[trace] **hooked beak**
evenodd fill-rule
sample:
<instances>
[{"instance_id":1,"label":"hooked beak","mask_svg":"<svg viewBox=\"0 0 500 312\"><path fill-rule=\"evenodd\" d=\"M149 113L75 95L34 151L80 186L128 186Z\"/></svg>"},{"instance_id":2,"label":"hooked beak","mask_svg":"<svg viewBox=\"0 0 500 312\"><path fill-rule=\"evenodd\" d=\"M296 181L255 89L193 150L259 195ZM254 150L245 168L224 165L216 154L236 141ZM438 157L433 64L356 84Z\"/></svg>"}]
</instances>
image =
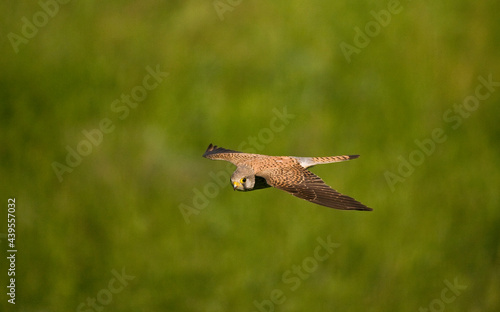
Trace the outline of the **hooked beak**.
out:
<instances>
[{"instance_id":1,"label":"hooked beak","mask_svg":"<svg viewBox=\"0 0 500 312\"><path fill-rule=\"evenodd\" d=\"M237 188L242 186L242 184L236 181L232 183L233 185L233 190L236 190Z\"/></svg>"}]
</instances>

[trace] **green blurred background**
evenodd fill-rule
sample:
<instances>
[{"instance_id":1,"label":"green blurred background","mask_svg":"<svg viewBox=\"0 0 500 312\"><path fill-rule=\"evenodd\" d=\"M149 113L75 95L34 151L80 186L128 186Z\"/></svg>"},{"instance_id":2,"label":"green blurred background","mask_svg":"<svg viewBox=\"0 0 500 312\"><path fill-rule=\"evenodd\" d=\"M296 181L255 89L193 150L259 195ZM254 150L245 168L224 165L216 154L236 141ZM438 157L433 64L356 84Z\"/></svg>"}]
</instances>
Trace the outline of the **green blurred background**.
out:
<instances>
[{"instance_id":1,"label":"green blurred background","mask_svg":"<svg viewBox=\"0 0 500 312\"><path fill-rule=\"evenodd\" d=\"M16 306L10 305L2 294L1 311L250 311L293 311L500 311L500 174L499 165L500 117L499 1L402 1L386 26L377 26L372 11L388 10L389 1L217 1L72 1L57 6L45 0L53 16L43 13L40 3L2 1L0 77L0 148L2 257L0 279L4 291L7 284L7 198L16 197L17 268ZM358 160L313 168L329 185L375 209L371 212L341 211L315 205L273 189L246 193L233 192L228 181L220 188L212 175L229 175L227 163L210 161L201 157L209 143L272 155L315 156L361 154ZM67 148L76 149L86 139L82 131L93 131L108 117L114 129L59 181L52 163L66 164ZM123 95L140 92L149 67L169 74L126 116L113 110L112 103ZM356 26L363 31L368 24L374 33L368 45L346 58L340 44L355 45ZM24 17L41 25L36 34L14 47L9 34L22 35ZM313 262L318 237L340 244L326 260ZM283 275L302 264L310 271L295 290ZM425 155L415 141L428 142L436 128L442 129L446 138ZM495 81L485 100L472 101L480 82L479 77ZM123 270L130 277L123 287L113 278ZM179 209L205 207L185 218ZM471 110L453 112L467 97ZM283 293L276 304L269 301L275 288ZM293 115L286 122L277 118L277 111ZM447 282L461 285L449 291ZM94 308L86 298L97 298Z\"/></svg>"}]
</instances>

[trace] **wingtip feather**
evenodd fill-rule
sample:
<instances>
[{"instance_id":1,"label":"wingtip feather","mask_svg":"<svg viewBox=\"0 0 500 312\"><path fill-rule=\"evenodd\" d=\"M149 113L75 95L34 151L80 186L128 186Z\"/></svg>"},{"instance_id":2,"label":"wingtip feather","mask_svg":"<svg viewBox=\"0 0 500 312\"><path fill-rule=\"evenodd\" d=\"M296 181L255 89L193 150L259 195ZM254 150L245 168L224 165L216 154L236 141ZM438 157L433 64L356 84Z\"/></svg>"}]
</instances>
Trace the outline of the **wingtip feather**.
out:
<instances>
[{"instance_id":1,"label":"wingtip feather","mask_svg":"<svg viewBox=\"0 0 500 312\"><path fill-rule=\"evenodd\" d=\"M210 152L217 148L217 146L216 146L211 143L210 143L206 150L202 156L206 158L206 157L208 154Z\"/></svg>"}]
</instances>

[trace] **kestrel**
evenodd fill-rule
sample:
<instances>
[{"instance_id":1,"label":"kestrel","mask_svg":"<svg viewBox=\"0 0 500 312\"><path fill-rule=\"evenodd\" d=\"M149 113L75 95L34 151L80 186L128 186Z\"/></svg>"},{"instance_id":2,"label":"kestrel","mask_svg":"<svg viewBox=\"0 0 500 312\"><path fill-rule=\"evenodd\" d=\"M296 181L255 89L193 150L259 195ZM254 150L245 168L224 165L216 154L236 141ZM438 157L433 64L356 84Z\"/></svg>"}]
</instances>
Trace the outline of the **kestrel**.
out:
<instances>
[{"instance_id":1,"label":"kestrel","mask_svg":"<svg viewBox=\"0 0 500 312\"><path fill-rule=\"evenodd\" d=\"M338 162L358 158L360 155L351 155L324 157L305 157L283 156L273 156L245 153L226 149L210 144L202 157L210 159L228 161L237 166L231 177L231 181L234 190L243 191L249 191L266 188L271 186L287 192L295 196L323 206L345 210L354 210L371 211L372 209L350 197L342 194L331 188L319 177L306 169L318 164L324 164Z\"/></svg>"}]
</instances>

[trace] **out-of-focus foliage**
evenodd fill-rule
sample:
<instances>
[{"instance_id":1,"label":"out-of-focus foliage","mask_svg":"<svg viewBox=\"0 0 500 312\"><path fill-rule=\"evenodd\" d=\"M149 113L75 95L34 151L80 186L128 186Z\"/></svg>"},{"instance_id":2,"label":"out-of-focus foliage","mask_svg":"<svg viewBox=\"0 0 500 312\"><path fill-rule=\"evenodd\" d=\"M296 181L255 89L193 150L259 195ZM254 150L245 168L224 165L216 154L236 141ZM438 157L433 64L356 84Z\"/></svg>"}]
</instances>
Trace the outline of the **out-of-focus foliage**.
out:
<instances>
[{"instance_id":1,"label":"out-of-focus foliage","mask_svg":"<svg viewBox=\"0 0 500 312\"><path fill-rule=\"evenodd\" d=\"M499 198L500 118L499 5L498 1L360 1L151 1L71 1L65 4L44 0L39 3L3 1L0 85L0 190L2 206L0 234L7 233L7 198L16 197L16 306L9 304L4 294L0 303L1 311L182 311L260 311L317 311L416 311L420 308L455 311L498 311L500 307L500 202ZM361 154L358 160L313 168L329 185L375 209L371 212L339 211L315 205L273 189L245 193L233 192L228 179L231 169L225 162L214 162L200 157L209 143L272 155L315 156ZM7 287L7 260L2 256L0 280ZM339 243L330 255L317 240ZM8 250L6 238L1 236L2 251Z\"/></svg>"}]
</instances>

